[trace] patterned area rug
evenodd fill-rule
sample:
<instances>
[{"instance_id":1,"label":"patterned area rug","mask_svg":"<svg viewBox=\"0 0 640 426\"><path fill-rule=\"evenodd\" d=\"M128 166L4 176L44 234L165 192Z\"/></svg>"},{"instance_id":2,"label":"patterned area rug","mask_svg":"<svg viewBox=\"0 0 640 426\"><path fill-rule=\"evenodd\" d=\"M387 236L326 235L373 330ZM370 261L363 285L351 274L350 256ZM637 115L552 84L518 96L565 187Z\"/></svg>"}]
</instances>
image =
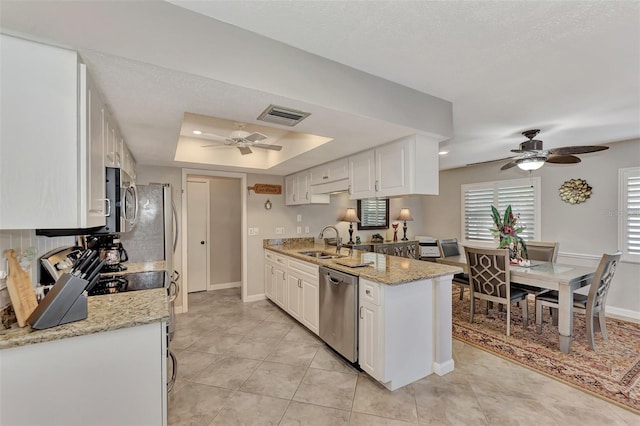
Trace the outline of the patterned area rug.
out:
<instances>
[{"instance_id":1,"label":"patterned area rug","mask_svg":"<svg viewBox=\"0 0 640 426\"><path fill-rule=\"evenodd\" d=\"M574 338L569 355L559 351L558 346L557 327L552 326L548 308L543 315L543 330L541 334L536 333L533 299L529 301L529 325L523 329L522 314L520 308L513 304L511 315L511 336L506 337L506 313L500 313L496 310L489 310L489 315L485 316L484 302L476 302L476 311L473 324L469 323L469 303L468 291L465 291L463 300L459 300L459 289L453 288L453 337L472 345L515 362L631 410L640 414L640 324L633 323L607 318L608 341L604 343L601 333L596 333L595 342L597 351L591 349L587 340L584 315L574 313Z\"/></svg>"}]
</instances>

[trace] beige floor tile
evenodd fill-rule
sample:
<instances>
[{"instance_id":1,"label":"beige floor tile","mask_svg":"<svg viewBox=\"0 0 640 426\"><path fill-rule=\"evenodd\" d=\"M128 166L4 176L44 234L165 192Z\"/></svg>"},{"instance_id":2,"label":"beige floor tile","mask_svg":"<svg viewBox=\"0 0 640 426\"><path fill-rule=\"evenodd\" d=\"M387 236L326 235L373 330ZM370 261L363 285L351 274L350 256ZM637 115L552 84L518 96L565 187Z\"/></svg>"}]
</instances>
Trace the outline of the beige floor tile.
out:
<instances>
[{"instance_id":1,"label":"beige floor tile","mask_svg":"<svg viewBox=\"0 0 640 426\"><path fill-rule=\"evenodd\" d=\"M356 385L357 377L352 374L330 371L309 368L292 400L301 402L346 410L351 410L354 393Z\"/></svg>"},{"instance_id":2,"label":"beige floor tile","mask_svg":"<svg viewBox=\"0 0 640 426\"><path fill-rule=\"evenodd\" d=\"M282 420L279 425L282 426L345 426L349 424L350 413L348 411L297 402L293 401L290 404Z\"/></svg>"},{"instance_id":3,"label":"beige floor tile","mask_svg":"<svg viewBox=\"0 0 640 426\"><path fill-rule=\"evenodd\" d=\"M214 362L221 358L221 356L207 353L184 350L176 350L174 353L177 359L178 367L178 377L182 379L190 379L202 371Z\"/></svg>"},{"instance_id":4,"label":"beige floor tile","mask_svg":"<svg viewBox=\"0 0 640 426\"><path fill-rule=\"evenodd\" d=\"M417 414L414 390L411 386L406 386L397 390L392 392L387 389L364 373L361 373L358 377L355 395L353 402L353 411L383 417L410 422L417 422Z\"/></svg>"},{"instance_id":5,"label":"beige floor tile","mask_svg":"<svg viewBox=\"0 0 640 426\"><path fill-rule=\"evenodd\" d=\"M210 333L208 334L204 334L197 340L190 345L188 349L194 351L205 352L213 354L224 354L236 344L242 340L243 336L239 335Z\"/></svg>"},{"instance_id":6,"label":"beige floor tile","mask_svg":"<svg viewBox=\"0 0 640 426\"><path fill-rule=\"evenodd\" d=\"M246 335L257 327L262 321L244 318L240 320L236 321L226 329L226 334L231 334Z\"/></svg>"},{"instance_id":7,"label":"beige floor tile","mask_svg":"<svg viewBox=\"0 0 640 426\"><path fill-rule=\"evenodd\" d=\"M310 366L312 368L332 371L336 371L345 373L358 374L358 371L339 356L329 349L325 347L320 347L317 352Z\"/></svg>"},{"instance_id":8,"label":"beige floor tile","mask_svg":"<svg viewBox=\"0 0 640 426\"><path fill-rule=\"evenodd\" d=\"M314 344L310 344L299 342L292 343L288 342L281 342L270 354L265 360L278 363L292 365L302 366L306 367L310 365L319 347Z\"/></svg>"},{"instance_id":9,"label":"beige floor tile","mask_svg":"<svg viewBox=\"0 0 640 426\"><path fill-rule=\"evenodd\" d=\"M170 342L170 346L172 350L177 349L186 349L195 342L201 338L203 331L198 329L187 327L188 328L175 329L174 335L172 341Z\"/></svg>"},{"instance_id":10,"label":"beige floor tile","mask_svg":"<svg viewBox=\"0 0 640 426\"><path fill-rule=\"evenodd\" d=\"M192 378L193 382L230 389L237 389L250 377L260 363L260 361L243 358L224 356L219 359L210 365L197 375Z\"/></svg>"},{"instance_id":11,"label":"beige floor tile","mask_svg":"<svg viewBox=\"0 0 640 426\"><path fill-rule=\"evenodd\" d=\"M501 392L492 394L480 394L476 393L480 406L489 424L497 426L506 425L537 426L566 425L566 423L560 423L553 413L549 412L544 405L537 401L532 399L527 399L510 396L508 393Z\"/></svg>"},{"instance_id":12,"label":"beige floor tile","mask_svg":"<svg viewBox=\"0 0 640 426\"><path fill-rule=\"evenodd\" d=\"M227 354L247 358L259 360L264 360L277 346L281 339L277 338L270 338L258 337L244 336L241 340L232 346L227 350Z\"/></svg>"},{"instance_id":13,"label":"beige floor tile","mask_svg":"<svg viewBox=\"0 0 640 426\"><path fill-rule=\"evenodd\" d=\"M418 420L421 425L465 425L469 424L478 425L488 425L487 420L480 406L475 394L463 380L459 382L440 380L429 381L428 378L413 384L418 415Z\"/></svg>"},{"instance_id":14,"label":"beige floor tile","mask_svg":"<svg viewBox=\"0 0 640 426\"><path fill-rule=\"evenodd\" d=\"M287 400L237 391L230 397L225 406L210 424L210 426L229 426L252 425L256 426L269 425L277 425L281 419L289 403Z\"/></svg>"},{"instance_id":15,"label":"beige floor tile","mask_svg":"<svg viewBox=\"0 0 640 426\"><path fill-rule=\"evenodd\" d=\"M286 399L291 399L296 391L306 371L306 367L301 367L275 363L264 361L258 367L239 389L242 391Z\"/></svg>"},{"instance_id":16,"label":"beige floor tile","mask_svg":"<svg viewBox=\"0 0 640 426\"><path fill-rule=\"evenodd\" d=\"M265 321L260 322L254 329L245 334L248 336L270 337L273 338L282 338L288 334L294 325L281 322Z\"/></svg>"},{"instance_id":17,"label":"beige floor tile","mask_svg":"<svg viewBox=\"0 0 640 426\"><path fill-rule=\"evenodd\" d=\"M232 394L232 391L214 387L192 383L188 383L177 392L171 392L169 396L168 419L168 424L172 426L183 425L208 425L218 413Z\"/></svg>"},{"instance_id":18,"label":"beige floor tile","mask_svg":"<svg viewBox=\"0 0 640 426\"><path fill-rule=\"evenodd\" d=\"M325 344L320 338L308 330L304 327L299 325L293 325L292 329L284 336L283 341L288 342L299 342L311 344L315 344L319 346L324 346Z\"/></svg>"},{"instance_id":19,"label":"beige floor tile","mask_svg":"<svg viewBox=\"0 0 640 426\"><path fill-rule=\"evenodd\" d=\"M407 422L399 420L392 419L361 413L356 412L352 412L350 419L349 426L403 426L418 425L414 422Z\"/></svg>"},{"instance_id":20,"label":"beige floor tile","mask_svg":"<svg viewBox=\"0 0 640 426\"><path fill-rule=\"evenodd\" d=\"M291 324L297 324L297 322L286 313L280 309L278 309L270 314L265 320L270 321L279 322L283 322Z\"/></svg>"}]
</instances>

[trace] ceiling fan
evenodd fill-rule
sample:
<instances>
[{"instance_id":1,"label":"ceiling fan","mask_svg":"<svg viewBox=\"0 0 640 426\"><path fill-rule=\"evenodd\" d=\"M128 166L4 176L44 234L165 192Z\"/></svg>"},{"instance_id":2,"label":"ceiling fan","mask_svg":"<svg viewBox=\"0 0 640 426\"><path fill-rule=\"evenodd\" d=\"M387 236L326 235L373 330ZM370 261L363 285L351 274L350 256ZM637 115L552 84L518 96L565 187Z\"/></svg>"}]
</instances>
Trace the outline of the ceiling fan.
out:
<instances>
[{"instance_id":1,"label":"ceiling fan","mask_svg":"<svg viewBox=\"0 0 640 426\"><path fill-rule=\"evenodd\" d=\"M252 152L251 148L259 148L277 151L281 150L283 146L277 145L260 143L261 140L267 139L267 136L261 133L257 132L250 133L244 129L246 123L235 123L239 130L232 131L228 137L221 136L196 130L192 132L197 136L208 139L209 138L219 139L224 141L224 145L237 147L242 155L251 154ZM208 145L202 145L202 147L215 147L218 145L210 144Z\"/></svg>"},{"instance_id":2,"label":"ceiling fan","mask_svg":"<svg viewBox=\"0 0 640 426\"><path fill-rule=\"evenodd\" d=\"M553 148L548 150L543 149L543 142L533 138L541 131L538 129L533 129L522 132L522 134L529 139L521 143L519 149L513 149L511 152L522 154L500 168L500 170L506 170L516 166L523 170L531 171L539 169L544 163L569 164L578 163L582 160L574 154L581 154L602 151L610 148L606 146L573 146L557 148Z\"/></svg>"}]
</instances>

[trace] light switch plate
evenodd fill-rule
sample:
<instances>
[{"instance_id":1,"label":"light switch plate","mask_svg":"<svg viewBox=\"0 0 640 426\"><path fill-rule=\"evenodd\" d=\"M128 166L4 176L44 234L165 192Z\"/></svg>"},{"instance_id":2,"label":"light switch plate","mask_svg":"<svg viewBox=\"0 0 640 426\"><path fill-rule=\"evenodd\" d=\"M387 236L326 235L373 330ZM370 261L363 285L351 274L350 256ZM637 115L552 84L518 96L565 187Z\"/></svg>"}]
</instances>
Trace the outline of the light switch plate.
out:
<instances>
[{"instance_id":1,"label":"light switch plate","mask_svg":"<svg viewBox=\"0 0 640 426\"><path fill-rule=\"evenodd\" d=\"M302 232L302 228L303 227L299 226L297 228L297 234L301 234Z\"/></svg>"},{"instance_id":2,"label":"light switch plate","mask_svg":"<svg viewBox=\"0 0 640 426\"><path fill-rule=\"evenodd\" d=\"M302 216L301 214L297 214L297 222L302 222Z\"/></svg>"},{"instance_id":3,"label":"light switch plate","mask_svg":"<svg viewBox=\"0 0 640 426\"><path fill-rule=\"evenodd\" d=\"M275 229L275 233L278 234L283 234L284 232L284 227L276 227Z\"/></svg>"},{"instance_id":4,"label":"light switch plate","mask_svg":"<svg viewBox=\"0 0 640 426\"><path fill-rule=\"evenodd\" d=\"M306 226L305 228L305 232L307 235L310 231L310 230L309 226Z\"/></svg>"},{"instance_id":5,"label":"light switch plate","mask_svg":"<svg viewBox=\"0 0 640 426\"><path fill-rule=\"evenodd\" d=\"M249 227L248 230L248 235L251 236L256 235L255 232L255 228Z\"/></svg>"}]
</instances>

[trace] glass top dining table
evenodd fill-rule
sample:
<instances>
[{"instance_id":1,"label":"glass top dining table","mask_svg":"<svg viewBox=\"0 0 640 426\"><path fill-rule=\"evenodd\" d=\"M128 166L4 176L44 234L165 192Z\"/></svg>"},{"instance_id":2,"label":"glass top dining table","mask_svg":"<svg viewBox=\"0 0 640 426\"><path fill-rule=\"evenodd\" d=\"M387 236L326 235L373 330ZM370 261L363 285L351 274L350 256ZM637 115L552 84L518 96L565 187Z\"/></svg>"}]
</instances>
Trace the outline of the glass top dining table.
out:
<instances>
[{"instance_id":1,"label":"glass top dining table","mask_svg":"<svg viewBox=\"0 0 640 426\"><path fill-rule=\"evenodd\" d=\"M510 282L524 284L545 289L556 290L559 294L558 324L559 342L559 347L562 352L569 353L572 341L573 321L573 292L585 285L589 284L595 272L595 268L539 261L531 261L531 265L527 267L516 265L510 265ZM435 259L440 263L461 267L468 274L467 262L465 254Z\"/></svg>"}]
</instances>

